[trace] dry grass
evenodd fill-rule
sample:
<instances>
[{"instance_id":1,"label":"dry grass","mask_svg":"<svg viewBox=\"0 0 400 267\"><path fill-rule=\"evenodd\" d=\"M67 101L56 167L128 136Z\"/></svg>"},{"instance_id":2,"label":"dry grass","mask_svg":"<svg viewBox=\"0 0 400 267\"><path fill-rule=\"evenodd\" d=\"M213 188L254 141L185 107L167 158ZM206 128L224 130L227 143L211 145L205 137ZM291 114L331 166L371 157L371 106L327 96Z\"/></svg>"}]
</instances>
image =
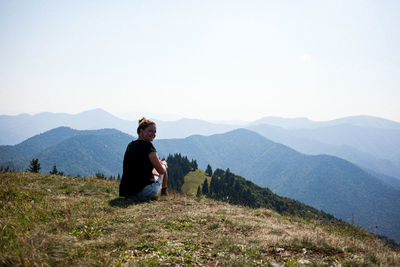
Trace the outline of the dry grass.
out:
<instances>
[{"instance_id":1,"label":"dry grass","mask_svg":"<svg viewBox=\"0 0 400 267\"><path fill-rule=\"evenodd\" d=\"M284 217L266 209L253 209L231 205L204 198L199 199L182 195L174 195L154 201L138 203L117 198L118 182L90 178L75 178L25 173L0 173L0 265L54 266L52 265L126 265L130 266L173 265L238 266L295 265L400 266L400 254L383 245L380 241L364 231L351 231L291 217Z\"/></svg>"}]
</instances>

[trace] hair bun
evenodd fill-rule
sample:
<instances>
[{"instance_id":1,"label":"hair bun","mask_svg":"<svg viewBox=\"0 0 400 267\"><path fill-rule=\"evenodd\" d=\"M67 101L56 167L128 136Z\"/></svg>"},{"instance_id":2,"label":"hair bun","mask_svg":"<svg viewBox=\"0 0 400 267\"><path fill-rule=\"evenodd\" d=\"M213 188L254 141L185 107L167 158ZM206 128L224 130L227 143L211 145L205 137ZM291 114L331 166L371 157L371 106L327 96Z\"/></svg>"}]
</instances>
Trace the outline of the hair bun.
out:
<instances>
[{"instance_id":1,"label":"hair bun","mask_svg":"<svg viewBox=\"0 0 400 267\"><path fill-rule=\"evenodd\" d=\"M139 121L139 125L147 121L148 121L148 119L144 117L142 117Z\"/></svg>"}]
</instances>

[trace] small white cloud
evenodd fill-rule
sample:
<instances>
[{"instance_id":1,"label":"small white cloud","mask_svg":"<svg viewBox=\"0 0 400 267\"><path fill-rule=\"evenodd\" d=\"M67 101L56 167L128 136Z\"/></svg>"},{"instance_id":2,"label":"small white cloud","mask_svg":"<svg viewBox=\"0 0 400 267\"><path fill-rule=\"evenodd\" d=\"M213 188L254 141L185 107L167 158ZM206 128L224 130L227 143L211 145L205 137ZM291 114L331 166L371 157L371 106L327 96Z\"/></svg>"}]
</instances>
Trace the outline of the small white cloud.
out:
<instances>
[{"instance_id":1,"label":"small white cloud","mask_svg":"<svg viewBox=\"0 0 400 267\"><path fill-rule=\"evenodd\" d=\"M308 54L304 54L298 58L298 62L303 63L311 61L312 57L312 56Z\"/></svg>"}]
</instances>

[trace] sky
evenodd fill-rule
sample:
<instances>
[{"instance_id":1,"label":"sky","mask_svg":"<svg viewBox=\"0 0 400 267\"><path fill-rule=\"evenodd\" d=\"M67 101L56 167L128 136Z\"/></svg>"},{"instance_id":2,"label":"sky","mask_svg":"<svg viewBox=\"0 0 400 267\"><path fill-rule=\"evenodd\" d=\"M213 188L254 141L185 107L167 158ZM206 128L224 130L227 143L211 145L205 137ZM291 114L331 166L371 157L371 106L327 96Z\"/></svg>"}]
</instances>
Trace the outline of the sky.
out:
<instances>
[{"instance_id":1,"label":"sky","mask_svg":"<svg viewBox=\"0 0 400 267\"><path fill-rule=\"evenodd\" d=\"M252 121L266 116L303 117L320 121L355 115L370 115L400 121L400 0L262 0L230 0L110 1L96 0L62 1L0 0L0 115L14 115L22 113L57 112L74 114L91 109L101 108L114 114L163 114L167 117L182 117L209 120L241 120Z\"/></svg>"}]
</instances>

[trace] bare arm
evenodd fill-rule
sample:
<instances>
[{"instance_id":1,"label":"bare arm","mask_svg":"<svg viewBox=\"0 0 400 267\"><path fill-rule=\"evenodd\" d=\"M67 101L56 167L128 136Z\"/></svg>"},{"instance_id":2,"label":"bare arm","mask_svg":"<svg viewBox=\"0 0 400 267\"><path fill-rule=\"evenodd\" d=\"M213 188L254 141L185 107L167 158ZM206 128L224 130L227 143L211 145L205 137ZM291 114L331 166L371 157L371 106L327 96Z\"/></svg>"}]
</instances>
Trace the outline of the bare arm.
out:
<instances>
[{"instance_id":1,"label":"bare arm","mask_svg":"<svg viewBox=\"0 0 400 267\"><path fill-rule=\"evenodd\" d=\"M165 174L167 170L167 167L166 162L162 161L160 161L156 152L151 152L149 155L150 162L151 162L155 169L158 173L159 174Z\"/></svg>"}]
</instances>

